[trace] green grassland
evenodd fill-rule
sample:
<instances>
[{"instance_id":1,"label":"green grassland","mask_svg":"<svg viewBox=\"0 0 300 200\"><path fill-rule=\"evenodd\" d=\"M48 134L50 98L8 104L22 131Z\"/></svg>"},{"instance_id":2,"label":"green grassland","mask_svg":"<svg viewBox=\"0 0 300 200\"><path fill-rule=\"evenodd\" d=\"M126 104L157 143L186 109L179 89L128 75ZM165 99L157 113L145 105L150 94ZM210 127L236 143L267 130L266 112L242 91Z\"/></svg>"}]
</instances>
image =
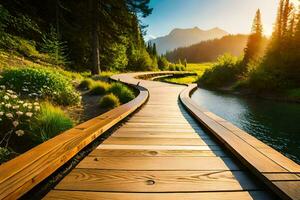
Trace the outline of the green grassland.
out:
<instances>
[{"instance_id":1,"label":"green grassland","mask_svg":"<svg viewBox=\"0 0 300 200\"><path fill-rule=\"evenodd\" d=\"M164 78L161 80L165 81L180 84L187 84L194 83L197 81L200 76L202 76L205 70L211 68L213 64L214 63L188 63L186 69L184 70L197 73L197 76L190 76L175 78Z\"/></svg>"}]
</instances>

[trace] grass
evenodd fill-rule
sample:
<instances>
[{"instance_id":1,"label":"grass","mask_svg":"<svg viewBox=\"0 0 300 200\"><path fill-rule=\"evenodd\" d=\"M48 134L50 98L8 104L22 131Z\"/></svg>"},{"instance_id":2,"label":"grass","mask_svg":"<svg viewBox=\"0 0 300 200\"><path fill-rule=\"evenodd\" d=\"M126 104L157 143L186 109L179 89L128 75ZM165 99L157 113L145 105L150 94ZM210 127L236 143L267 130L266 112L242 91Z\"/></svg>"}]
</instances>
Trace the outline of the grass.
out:
<instances>
[{"instance_id":1,"label":"grass","mask_svg":"<svg viewBox=\"0 0 300 200\"><path fill-rule=\"evenodd\" d=\"M297 89L292 89L287 91L287 94L289 98L296 99L300 100L300 88L295 88Z\"/></svg>"},{"instance_id":2,"label":"grass","mask_svg":"<svg viewBox=\"0 0 300 200\"><path fill-rule=\"evenodd\" d=\"M133 99L134 99L135 96L132 90L130 90L127 86L120 83L113 83L109 89L108 92L112 93L119 98L120 102L122 103L126 103Z\"/></svg>"},{"instance_id":3,"label":"grass","mask_svg":"<svg viewBox=\"0 0 300 200\"><path fill-rule=\"evenodd\" d=\"M92 85L89 93L92 95L104 95L106 93L110 86L108 83L100 81L95 81Z\"/></svg>"},{"instance_id":4,"label":"grass","mask_svg":"<svg viewBox=\"0 0 300 200\"><path fill-rule=\"evenodd\" d=\"M39 115L37 116L35 121L33 124L33 133L38 134L36 135L35 136L38 143L43 142L73 127L73 121L58 107L52 105L48 103L44 103L41 107L41 111Z\"/></svg>"},{"instance_id":5,"label":"grass","mask_svg":"<svg viewBox=\"0 0 300 200\"><path fill-rule=\"evenodd\" d=\"M111 109L116 107L120 105L119 99L114 94L110 93L111 94L108 94L102 97L99 102L99 106L102 108L104 108Z\"/></svg>"},{"instance_id":6,"label":"grass","mask_svg":"<svg viewBox=\"0 0 300 200\"><path fill-rule=\"evenodd\" d=\"M163 80L168 82L182 84L188 84L196 82L198 78L198 76L185 76L187 77L175 78L164 78Z\"/></svg>"},{"instance_id":7,"label":"grass","mask_svg":"<svg viewBox=\"0 0 300 200\"><path fill-rule=\"evenodd\" d=\"M189 76L174 78L164 78L160 80L163 80L169 82L180 84L186 84L195 83L198 79L200 77L203 75L206 69L210 69L212 67L213 63L189 63L184 71L193 72L197 73L197 76Z\"/></svg>"},{"instance_id":8,"label":"grass","mask_svg":"<svg viewBox=\"0 0 300 200\"><path fill-rule=\"evenodd\" d=\"M213 63L188 63L186 69L186 71L189 71L197 73L198 76L202 76L206 69L210 69L212 67Z\"/></svg>"}]
</instances>

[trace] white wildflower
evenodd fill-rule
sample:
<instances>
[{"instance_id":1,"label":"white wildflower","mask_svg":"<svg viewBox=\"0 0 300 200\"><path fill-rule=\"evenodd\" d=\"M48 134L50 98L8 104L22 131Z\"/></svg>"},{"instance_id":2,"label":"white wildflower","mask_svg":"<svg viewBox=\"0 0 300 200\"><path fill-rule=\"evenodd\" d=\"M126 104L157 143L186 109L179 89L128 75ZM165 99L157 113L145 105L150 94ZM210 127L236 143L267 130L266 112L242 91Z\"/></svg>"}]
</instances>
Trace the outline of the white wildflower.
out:
<instances>
[{"instance_id":1,"label":"white wildflower","mask_svg":"<svg viewBox=\"0 0 300 200\"><path fill-rule=\"evenodd\" d=\"M8 93L13 94L14 94L14 91L10 90L7 90Z\"/></svg>"},{"instance_id":2,"label":"white wildflower","mask_svg":"<svg viewBox=\"0 0 300 200\"><path fill-rule=\"evenodd\" d=\"M17 136L23 136L24 135L24 131L22 130L18 130L15 132Z\"/></svg>"},{"instance_id":3,"label":"white wildflower","mask_svg":"<svg viewBox=\"0 0 300 200\"><path fill-rule=\"evenodd\" d=\"M5 85L0 85L0 87L3 91L4 90L6 89Z\"/></svg>"},{"instance_id":4,"label":"white wildflower","mask_svg":"<svg viewBox=\"0 0 300 200\"><path fill-rule=\"evenodd\" d=\"M38 102L34 102L34 104L32 105L39 106L39 103Z\"/></svg>"},{"instance_id":5,"label":"white wildflower","mask_svg":"<svg viewBox=\"0 0 300 200\"><path fill-rule=\"evenodd\" d=\"M6 117L11 118L13 118L13 114L12 113L8 113L7 112Z\"/></svg>"},{"instance_id":6,"label":"white wildflower","mask_svg":"<svg viewBox=\"0 0 300 200\"><path fill-rule=\"evenodd\" d=\"M7 108L11 108L13 106L9 103L7 104L5 104L6 109Z\"/></svg>"},{"instance_id":7,"label":"white wildflower","mask_svg":"<svg viewBox=\"0 0 300 200\"><path fill-rule=\"evenodd\" d=\"M4 112L0 112L0 116L3 116L4 114Z\"/></svg>"},{"instance_id":8,"label":"white wildflower","mask_svg":"<svg viewBox=\"0 0 300 200\"><path fill-rule=\"evenodd\" d=\"M35 111L39 111L40 110L40 106L35 106L34 110L35 108Z\"/></svg>"},{"instance_id":9,"label":"white wildflower","mask_svg":"<svg viewBox=\"0 0 300 200\"><path fill-rule=\"evenodd\" d=\"M25 115L29 117L32 117L33 113L31 112L26 112Z\"/></svg>"},{"instance_id":10,"label":"white wildflower","mask_svg":"<svg viewBox=\"0 0 300 200\"><path fill-rule=\"evenodd\" d=\"M8 94L7 96L6 94L3 98L6 100L10 99L9 98Z\"/></svg>"},{"instance_id":11,"label":"white wildflower","mask_svg":"<svg viewBox=\"0 0 300 200\"><path fill-rule=\"evenodd\" d=\"M20 107L17 105L12 107L12 108L16 110L17 109Z\"/></svg>"},{"instance_id":12,"label":"white wildflower","mask_svg":"<svg viewBox=\"0 0 300 200\"><path fill-rule=\"evenodd\" d=\"M19 96L16 95L11 95L11 98L15 99Z\"/></svg>"},{"instance_id":13,"label":"white wildflower","mask_svg":"<svg viewBox=\"0 0 300 200\"><path fill-rule=\"evenodd\" d=\"M18 121L13 121L13 123L12 123L14 127L16 127L20 124L19 123Z\"/></svg>"},{"instance_id":14,"label":"white wildflower","mask_svg":"<svg viewBox=\"0 0 300 200\"><path fill-rule=\"evenodd\" d=\"M19 104L23 104L25 102L20 100L18 102Z\"/></svg>"},{"instance_id":15,"label":"white wildflower","mask_svg":"<svg viewBox=\"0 0 300 200\"><path fill-rule=\"evenodd\" d=\"M15 113L19 116L23 115L23 112L19 111L18 111Z\"/></svg>"}]
</instances>

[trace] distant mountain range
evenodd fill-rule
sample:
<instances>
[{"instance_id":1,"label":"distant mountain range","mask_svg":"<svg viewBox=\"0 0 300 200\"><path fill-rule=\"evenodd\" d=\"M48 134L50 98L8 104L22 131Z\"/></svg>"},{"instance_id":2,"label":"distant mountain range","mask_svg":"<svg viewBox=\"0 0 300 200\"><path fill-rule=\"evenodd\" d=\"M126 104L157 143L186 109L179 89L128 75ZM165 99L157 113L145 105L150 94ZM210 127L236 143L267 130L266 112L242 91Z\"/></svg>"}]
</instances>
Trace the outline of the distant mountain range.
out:
<instances>
[{"instance_id":1,"label":"distant mountain range","mask_svg":"<svg viewBox=\"0 0 300 200\"><path fill-rule=\"evenodd\" d=\"M218 39L210 40L201 42L187 47L178 48L166 54L167 59L172 62L176 62L180 59L182 60L186 59L190 63L208 62L215 61L217 57L225 53L229 53L233 55L238 56L242 55L246 46L248 38L248 35L228 35ZM267 39L264 39L263 46L265 47L267 43Z\"/></svg>"},{"instance_id":2,"label":"distant mountain range","mask_svg":"<svg viewBox=\"0 0 300 200\"><path fill-rule=\"evenodd\" d=\"M161 54L166 53L166 51L170 51L175 49L179 47L185 47L204 41L218 38L222 38L224 36L229 34L225 31L219 28L215 28L208 30L202 30L197 27L193 27L195 28L185 29L181 29L177 28L172 30L169 34L165 36L150 40L149 42L154 43L156 44L158 53Z\"/></svg>"}]
</instances>

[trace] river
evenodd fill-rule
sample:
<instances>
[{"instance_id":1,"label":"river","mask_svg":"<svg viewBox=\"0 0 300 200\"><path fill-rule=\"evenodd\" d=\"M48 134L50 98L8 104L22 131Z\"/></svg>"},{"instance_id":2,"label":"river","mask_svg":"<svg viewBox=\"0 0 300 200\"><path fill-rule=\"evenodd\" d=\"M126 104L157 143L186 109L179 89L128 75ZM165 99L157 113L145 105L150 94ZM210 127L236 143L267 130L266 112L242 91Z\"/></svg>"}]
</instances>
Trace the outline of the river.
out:
<instances>
[{"instance_id":1,"label":"river","mask_svg":"<svg viewBox=\"0 0 300 200\"><path fill-rule=\"evenodd\" d=\"M206 90L207 89L198 88L192 96L192 99L200 106L214 113L227 120L264 142L293 160L299 164L300 162L300 104L282 102L245 97L229 94L222 92Z\"/></svg>"}]
</instances>

